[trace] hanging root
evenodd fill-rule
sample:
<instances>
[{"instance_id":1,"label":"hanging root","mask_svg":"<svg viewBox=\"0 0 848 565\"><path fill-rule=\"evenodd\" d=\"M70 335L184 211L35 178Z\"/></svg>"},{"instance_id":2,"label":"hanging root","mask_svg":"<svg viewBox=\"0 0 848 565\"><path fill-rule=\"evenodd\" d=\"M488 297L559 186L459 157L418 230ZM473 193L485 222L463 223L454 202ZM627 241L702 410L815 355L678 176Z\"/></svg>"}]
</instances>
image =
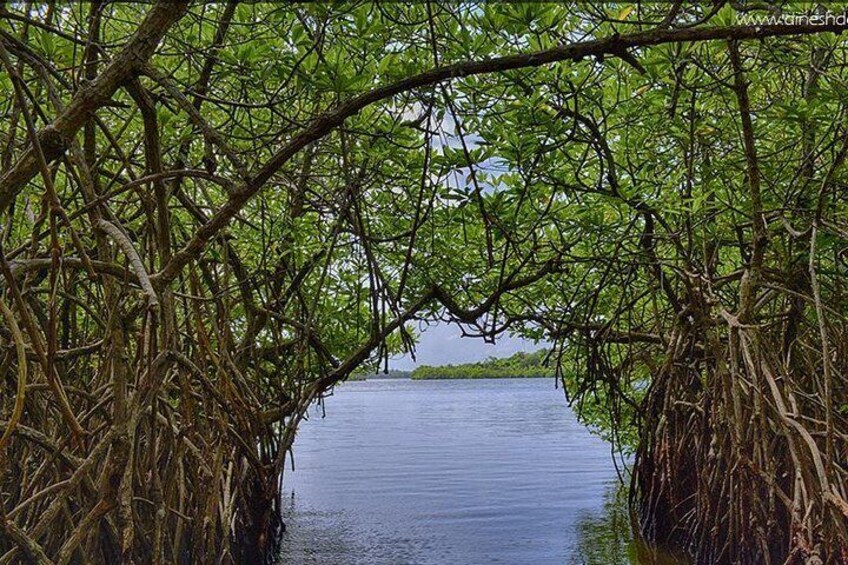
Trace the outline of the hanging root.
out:
<instances>
[{"instance_id":1,"label":"hanging root","mask_svg":"<svg viewBox=\"0 0 848 565\"><path fill-rule=\"evenodd\" d=\"M742 326L728 316L726 339L705 342L710 333L684 329L651 387L633 478L631 498L637 529L647 543L675 550L692 558L695 563L810 563L848 563L848 518L846 502L848 442L844 434L826 432L829 417L835 430L848 430L844 414L826 412L823 363L833 361L839 375L845 373L838 357L824 362L811 334L792 348L792 355L781 360L781 337L756 328ZM848 391L842 378L833 384L834 397L843 399Z\"/></svg>"}]
</instances>

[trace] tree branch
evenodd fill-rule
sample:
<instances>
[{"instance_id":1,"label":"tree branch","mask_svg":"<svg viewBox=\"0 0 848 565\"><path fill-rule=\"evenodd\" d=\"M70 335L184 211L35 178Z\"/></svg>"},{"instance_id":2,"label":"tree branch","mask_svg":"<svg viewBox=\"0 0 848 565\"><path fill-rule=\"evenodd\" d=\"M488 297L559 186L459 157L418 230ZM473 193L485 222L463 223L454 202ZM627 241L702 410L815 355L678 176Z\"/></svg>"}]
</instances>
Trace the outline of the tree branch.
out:
<instances>
[{"instance_id":1,"label":"tree branch","mask_svg":"<svg viewBox=\"0 0 848 565\"><path fill-rule=\"evenodd\" d=\"M141 66L152 56L168 29L187 12L188 1L160 0L148 13L136 32L123 49L94 81L79 89L62 114L38 132L38 139L47 162L51 162L62 156L70 146L74 136L96 110L109 101L119 87L138 72ZM39 159L35 148L31 145L11 168L0 177L0 212L5 211L19 191L39 172Z\"/></svg>"},{"instance_id":2,"label":"tree branch","mask_svg":"<svg viewBox=\"0 0 848 565\"><path fill-rule=\"evenodd\" d=\"M231 194L227 202L195 234L161 271L152 277L155 285L166 285L176 277L185 265L199 256L208 242L216 236L254 195L286 164L302 149L327 135L343 124L345 120L372 104L415 89L453 79L504 71L538 67L565 60L579 60L590 56L615 55L626 50L662 44L698 41L760 39L767 37L841 31L848 28L847 22L840 24L816 25L783 25L737 26L673 30L657 29L625 35L615 35L600 39L573 43L538 52L513 55L488 60L463 62L433 69L373 90L353 98L320 115L285 145L247 182Z\"/></svg>"}]
</instances>

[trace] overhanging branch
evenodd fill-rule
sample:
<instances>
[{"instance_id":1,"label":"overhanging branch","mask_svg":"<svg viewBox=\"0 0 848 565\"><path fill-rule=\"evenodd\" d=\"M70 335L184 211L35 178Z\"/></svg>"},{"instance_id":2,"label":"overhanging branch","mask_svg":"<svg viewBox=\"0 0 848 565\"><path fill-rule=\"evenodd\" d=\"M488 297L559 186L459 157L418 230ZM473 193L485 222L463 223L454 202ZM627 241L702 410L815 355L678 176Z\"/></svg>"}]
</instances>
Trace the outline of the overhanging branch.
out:
<instances>
[{"instance_id":1,"label":"overhanging branch","mask_svg":"<svg viewBox=\"0 0 848 565\"><path fill-rule=\"evenodd\" d=\"M430 70L357 96L320 115L284 146L250 179L230 195L227 201L170 260L160 272L153 276L153 283L162 286L175 279L183 267L202 253L207 243L225 228L229 222L256 193L287 163L302 149L327 135L343 124L345 120L372 104L415 89L458 78L525 68L533 68L567 60L578 61L586 57L609 55L615 56L633 49L664 44L699 41L760 39L777 36L799 35L848 30L848 21L840 24L816 25L787 25L733 26L709 28L659 29L624 35L614 35L601 39L573 43L538 52L513 55L488 60L463 62Z\"/></svg>"}]
</instances>

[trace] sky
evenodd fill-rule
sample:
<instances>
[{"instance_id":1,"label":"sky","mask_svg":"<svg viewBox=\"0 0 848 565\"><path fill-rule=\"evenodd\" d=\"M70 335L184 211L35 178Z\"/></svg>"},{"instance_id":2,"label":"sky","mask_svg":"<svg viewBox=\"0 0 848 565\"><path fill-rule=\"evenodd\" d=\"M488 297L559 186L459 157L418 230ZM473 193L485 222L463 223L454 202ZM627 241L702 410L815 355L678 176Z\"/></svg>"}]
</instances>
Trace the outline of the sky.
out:
<instances>
[{"instance_id":1,"label":"sky","mask_svg":"<svg viewBox=\"0 0 848 565\"><path fill-rule=\"evenodd\" d=\"M497 340L495 344L489 343L480 338L463 337L458 325L439 322L427 326L423 325L418 328L420 334L415 353L415 361L409 353L389 359L389 368L404 371L411 370L420 365L430 365L434 366L482 361L490 357L508 357L519 351L528 352L538 350L546 345L503 334ZM442 121L440 134L432 139L433 147L437 149L446 146L456 149L462 147L462 141L456 133L456 126L452 116L446 115ZM442 179L453 186L460 187L467 186L468 167L462 167L449 174L447 179ZM496 161L488 160L474 165L477 170L494 176L506 172ZM477 133L465 132L465 143L469 149L474 149L482 139ZM489 183L484 181L481 185L483 192L491 192L495 188ZM411 113L411 118L418 114Z\"/></svg>"},{"instance_id":2,"label":"sky","mask_svg":"<svg viewBox=\"0 0 848 565\"><path fill-rule=\"evenodd\" d=\"M414 362L409 354L389 359L389 369L410 370L419 365L436 365L457 364L484 360L490 356L507 357L519 351L529 352L542 348L545 344L535 344L531 341L502 334L495 344L487 343L482 339L478 338L461 337L461 331L458 326L441 322L422 329L416 349L416 358Z\"/></svg>"}]
</instances>

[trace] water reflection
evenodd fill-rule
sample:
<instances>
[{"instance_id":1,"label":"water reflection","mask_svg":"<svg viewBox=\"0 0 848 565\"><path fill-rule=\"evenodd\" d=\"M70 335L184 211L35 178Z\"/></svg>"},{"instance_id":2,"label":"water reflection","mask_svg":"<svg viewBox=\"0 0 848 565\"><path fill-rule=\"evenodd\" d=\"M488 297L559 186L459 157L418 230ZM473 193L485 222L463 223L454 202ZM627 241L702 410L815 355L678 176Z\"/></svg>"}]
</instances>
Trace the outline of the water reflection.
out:
<instances>
[{"instance_id":1,"label":"water reflection","mask_svg":"<svg viewBox=\"0 0 848 565\"><path fill-rule=\"evenodd\" d=\"M296 471L285 476L287 531L283 540L282 562L295 564L352 565L534 564L593 564L614 565L631 563L625 500L619 491L608 445L587 432L567 409L561 394L549 380L530 379L489 381L375 381L351 383L327 402L328 417L307 422L295 443Z\"/></svg>"},{"instance_id":2,"label":"water reflection","mask_svg":"<svg viewBox=\"0 0 848 565\"><path fill-rule=\"evenodd\" d=\"M578 539L577 555L569 563L585 565L638 564L629 518L627 503L627 490L617 483L609 488L604 496L603 507L600 512L588 514L577 523Z\"/></svg>"}]
</instances>

